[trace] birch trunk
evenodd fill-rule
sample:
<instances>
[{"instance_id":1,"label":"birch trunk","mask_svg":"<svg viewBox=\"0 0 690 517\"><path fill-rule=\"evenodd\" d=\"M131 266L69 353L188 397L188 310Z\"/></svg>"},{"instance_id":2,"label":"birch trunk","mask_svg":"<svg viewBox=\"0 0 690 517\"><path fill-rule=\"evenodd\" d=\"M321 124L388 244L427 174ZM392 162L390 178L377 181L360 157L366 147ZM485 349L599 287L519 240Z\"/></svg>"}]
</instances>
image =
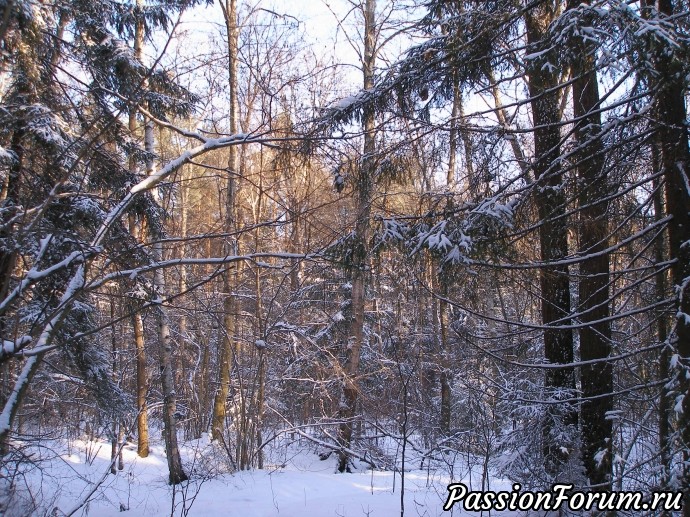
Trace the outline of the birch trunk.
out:
<instances>
[{"instance_id":1,"label":"birch trunk","mask_svg":"<svg viewBox=\"0 0 690 517\"><path fill-rule=\"evenodd\" d=\"M169 484L177 484L188 479L183 469L177 440L176 405L176 394L173 377L172 364L172 341L167 312L163 304L159 303L155 308L155 312L158 326L158 343L159 363L161 375L161 386L163 397L163 421L164 425L163 434L169 471ZM154 275L154 283L158 297L163 298L165 290L165 284L164 273L162 269L157 269ZM163 260L162 246L159 236L156 236L153 248L155 261Z\"/></svg>"},{"instance_id":2,"label":"birch trunk","mask_svg":"<svg viewBox=\"0 0 690 517\"><path fill-rule=\"evenodd\" d=\"M146 357L143 322L142 318L140 313L135 313L132 318L134 336L136 353L136 380L137 402L137 453L140 457L145 458L149 456L149 440L147 412L148 410L146 398L148 387L148 378L146 368Z\"/></svg>"}]
</instances>

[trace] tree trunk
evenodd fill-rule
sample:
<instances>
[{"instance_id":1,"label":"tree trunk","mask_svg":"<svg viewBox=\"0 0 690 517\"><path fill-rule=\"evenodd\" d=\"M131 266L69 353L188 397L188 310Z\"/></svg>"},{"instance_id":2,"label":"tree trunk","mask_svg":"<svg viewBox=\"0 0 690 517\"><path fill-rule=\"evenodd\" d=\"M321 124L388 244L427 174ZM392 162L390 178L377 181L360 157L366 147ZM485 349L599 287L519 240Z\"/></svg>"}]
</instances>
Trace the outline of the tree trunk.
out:
<instances>
[{"instance_id":1,"label":"tree trunk","mask_svg":"<svg viewBox=\"0 0 690 517\"><path fill-rule=\"evenodd\" d=\"M161 303L154 307L158 325L158 340L159 362L161 374L161 385L163 397L163 421L164 425L163 434L169 471L169 484L177 484L188 479L183 469L177 440L176 417L176 393L173 379L172 362L172 342L168 320L167 311ZM162 299L165 288L164 274L162 269L157 269L154 275L154 284L156 288L156 296ZM155 261L160 261L162 257L162 246L159 236L154 236L155 241L153 249Z\"/></svg>"},{"instance_id":2,"label":"tree trunk","mask_svg":"<svg viewBox=\"0 0 690 517\"><path fill-rule=\"evenodd\" d=\"M661 490L672 491L671 480L673 455L672 450L672 417L673 413L672 396L666 381L660 390L659 409L659 443L661 470ZM657 315L657 338L662 347L659 362L659 380L664 381L670 377L671 348L668 342L667 312L662 308ZM666 216L660 179L656 177L653 181L655 221L659 221ZM668 297L668 287L667 270L662 270L655 276L656 298L660 300ZM667 260L667 243L663 233L658 238L654 248L655 258L656 263L659 264ZM657 174L661 168L659 147L654 140L651 147L653 174ZM662 516L666 517L670 516L671 512L663 510Z\"/></svg>"},{"instance_id":3,"label":"tree trunk","mask_svg":"<svg viewBox=\"0 0 690 517\"><path fill-rule=\"evenodd\" d=\"M0 248L0 301L4 300L9 292L13 272L15 268L17 257L15 246L10 240L13 233L13 226L6 223L13 215L14 207L20 204L19 199L19 194L22 170L24 161L24 152L22 142L25 131L21 126L13 132L11 143L11 149L14 153L15 159L10 166L8 174L0 191L0 239L3 244ZM0 377L0 403L5 404L12 393L12 387L13 372L16 368L11 360L5 360L0 363L2 370ZM8 335L8 324L6 320L5 311L0 314L0 338ZM2 446L0 442L0 452L2 452Z\"/></svg>"},{"instance_id":4,"label":"tree trunk","mask_svg":"<svg viewBox=\"0 0 690 517\"><path fill-rule=\"evenodd\" d=\"M568 255L567 228L565 217L565 200L561 189L562 171L559 165L561 137L559 127L558 76L556 71L534 59L529 70L529 89L534 130L534 146L536 189L536 202L540 221L539 234L541 261L548 264L557 261ZM573 337L571 329L562 327L570 324L570 289L567 265L543 266L540 273L542 323L547 327L543 333L545 358L550 364L573 363ZM546 473L553 477L559 474L572 451L574 428L577 424L577 411L571 404L547 404L542 429L544 464ZM526 13L528 53L533 54L545 50L544 40L550 24L556 16L559 2L549 0L538 4ZM548 369L545 375L545 389L547 398L552 401L573 397L575 390L575 380L573 367ZM556 325L561 328L547 328Z\"/></svg>"},{"instance_id":5,"label":"tree trunk","mask_svg":"<svg viewBox=\"0 0 690 517\"><path fill-rule=\"evenodd\" d=\"M143 323L141 314L137 312L133 315L132 319L136 353L136 380L137 402L137 453L140 457L145 458L149 456L149 439L147 413L147 404L146 397L148 389L148 383L146 367L146 358Z\"/></svg>"},{"instance_id":6,"label":"tree trunk","mask_svg":"<svg viewBox=\"0 0 690 517\"><path fill-rule=\"evenodd\" d=\"M154 273L154 288L158 303L155 307L155 314L158 326L158 342L159 364L161 376L161 387L163 398L163 421L164 425L163 434L169 471L169 484L177 484L188 479L183 469L181 461L177 438L176 399L176 393L172 361L172 339L168 319L167 311L162 301L165 297L166 286L163 268L158 268ZM164 259L162 246L163 230L163 220L149 220L149 225L151 238L153 242L153 257L155 262L160 262ZM154 150L153 132L148 123L145 129L145 149L152 154ZM147 176L153 172L153 162L148 162L147 167Z\"/></svg>"},{"instance_id":7,"label":"tree trunk","mask_svg":"<svg viewBox=\"0 0 690 517\"><path fill-rule=\"evenodd\" d=\"M142 459L149 456L149 440L146 396L148 389L146 366L146 354L143 321L140 312L134 312L132 320L136 352L137 410L137 453ZM141 63L143 56L143 47L144 29L142 20L138 19L135 26L134 49L136 59ZM136 215L131 214L129 218L129 231L135 239L142 239L141 231L137 227ZM136 116L137 112L136 105L132 104L129 115L129 130L133 138L137 128ZM137 170L136 159L132 157L129 164L130 171L134 174ZM143 4L141 0L137 0L137 7L141 8Z\"/></svg>"},{"instance_id":8,"label":"tree trunk","mask_svg":"<svg viewBox=\"0 0 690 517\"><path fill-rule=\"evenodd\" d=\"M605 359L611 354L611 335L609 297L609 254L604 252L609 246L608 204L605 200L609 192L608 179L603 144L599 134L601 130L601 116L598 111L599 105L598 79L594 61L594 47L590 44L583 44L582 48L574 49L579 57L572 69L573 113L576 120L575 135L579 151L575 155L577 159L579 216L578 237L580 255L588 257L580 263L579 298L578 312L582 323L587 325L580 329L580 355L582 361ZM583 400L581 407L581 435L584 465L589 482L601 491L611 490L611 471L612 423L606 414L613 409L611 394L613 387L612 364L608 362L593 363L581 366L581 385ZM580 5L580 0L569 0L568 7L572 9Z\"/></svg>"},{"instance_id":9,"label":"tree trunk","mask_svg":"<svg viewBox=\"0 0 690 517\"><path fill-rule=\"evenodd\" d=\"M110 470L111 474L117 474L117 466L121 465L120 470L124 468L123 458L121 449L118 451L123 435L123 426L115 418L112 423L111 450L111 466ZM118 385L118 360L119 356L118 343L118 339L115 327L115 308L113 298L113 294L111 291L110 296L111 345L112 351L112 376L114 384ZM116 465L116 457L117 457L120 464Z\"/></svg>"},{"instance_id":10,"label":"tree trunk","mask_svg":"<svg viewBox=\"0 0 690 517\"><path fill-rule=\"evenodd\" d=\"M233 338L235 331L235 320L236 304L233 294L234 284L233 280L234 276L229 269L222 274L223 284L223 330L221 334L221 347L219 361L218 386L215 395L212 422L212 439L217 440L222 440L225 426L226 414L226 401L229 393L230 381L230 370L233 360ZM237 132L237 70L238 34L236 4L236 0L220 0L225 20L227 34L228 56L228 81L230 102L229 117L229 131L233 134ZM235 216L236 192L237 187L236 176L238 172L237 154L235 146L229 146L225 230L228 235L224 243L224 253L228 256L238 253L238 245L236 237L232 236L236 226Z\"/></svg>"},{"instance_id":11,"label":"tree trunk","mask_svg":"<svg viewBox=\"0 0 690 517\"><path fill-rule=\"evenodd\" d=\"M461 115L462 98L459 83L458 73L453 73L453 99L450 124L449 139L449 157L446 182L446 186L449 190L455 184L456 162L459 119ZM466 160L471 159L466 156Z\"/></svg>"},{"instance_id":12,"label":"tree trunk","mask_svg":"<svg viewBox=\"0 0 690 517\"><path fill-rule=\"evenodd\" d=\"M441 406L440 411L440 425L442 436L450 436L451 408L451 391L449 378L448 351L448 306L447 302L443 300L439 300L438 306L439 316L440 342L440 355L439 359L440 367ZM441 296L447 297L448 291L445 278L439 278Z\"/></svg>"},{"instance_id":13,"label":"tree trunk","mask_svg":"<svg viewBox=\"0 0 690 517\"><path fill-rule=\"evenodd\" d=\"M657 105L659 125L658 135L661 151L661 164L664 175L667 213L672 216L668 229L669 259L674 261L670 270L677 297L675 329L670 338L679 360L676 373L677 395L683 398L679 418L679 435L683 465L680 486L690 487L690 245L690 154L688 149L687 114L684 95L686 86L682 66L671 51L657 52L655 63L660 88ZM682 6L676 7L671 0L659 0L658 9L663 17L677 15ZM684 490L683 516L690 517L690 491Z\"/></svg>"},{"instance_id":14,"label":"tree trunk","mask_svg":"<svg viewBox=\"0 0 690 517\"><path fill-rule=\"evenodd\" d=\"M38 369L45 353L41 353L28 358L15 382L14 387L3 407L3 411L0 414L0 457L4 456L8 451L12 426L15 420L18 410L21 405L30 385L32 380Z\"/></svg>"},{"instance_id":15,"label":"tree trunk","mask_svg":"<svg viewBox=\"0 0 690 517\"><path fill-rule=\"evenodd\" d=\"M158 341L159 365L161 377L161 387L163 398L163 436L165 443L167 460L169 469L169 484L177 484L188 479L183 469L177 439L176 400L176 394L172 362L172 339L168 319L167 311L163 304L166 288L164 270L160 268L154 272L154 281L155 295L158 300L155 310L155 314L158 327ZM153 242L153 258L155 262L160 262L164 259L162 244L163 233L162 228L163 220L149 220L150 235ZM150 154L154 151L153 132L147 128L145 132L145 148ZM153 163L147 163L147 174L151 175L153 168Z\"/></svg>"},{"instance_id":16,"label":"tree trunk","mask_svg":"<svg viewBox=\"0 0 690 517\"><path fill-rule=\"evenodd\" d=\"M207 432L209 427L210 403L209 375L210 347L208 342L200 339L201 352L201 359L197 369L193 374L195 382L195 393L197 398L195 438L199 438L203 432Z\"/></svg>"},{"instance_id":17,"label":"tree trunk","mask_svg":"<svg viewBox=\"0 0 690 517\"><path fill-rule=\"evenodd\" d=\"M163 304L166 288L164 270L159 268L155 270L153 279L154 293L158 301L154 310L158 328L158 344L159 364L161 379L161 387L163 398L163 434L169 471L169 484L178 484L188 479L183 469L177 439L176 404L176 394L172 362L172 342L167 311ZM153 242L153 258L156 263L164 260L162 244L164 222L155 215L149 215L148 224L150 237ZM154 155L154 140L153 127L150 121L146 121L144 129L144 146L149 155ZM138 60L142 62L143 27L141 17L136 23L135 46L135 55ZM146 168L147 175L151 175L153 171L153 161L148 161ZM143 4L143 0L137 0L137 6L141 8Z\"/></svg>"},{"instance_id":18,"label":"tree trunk","mask_svg":"<svg viewBox=\"0 0 690 517\"><path fill-rule=\"evenodd\" d=\"M254 271L255 275L254 281L255 285L255 327L254 331L258 352L257 379L256 395L254 400L255 422L255 431L253 435L255 441L253 450L258 450L257 459L257 465L259 469L263 469L264 459L263 452L261 448L262 436L262 427L264 414L265 382L266 342L263 342L265 329L263 321L263 312L261 268L257 266ZM259 176L258 197L254 213L254 223L256 227L254 234L254 251L258 252L260 245L260 223L262 215L264 188L263 177ZM264 171L263 152L261 150L260 170Z\"/></svg>"},{"instance_id":19,"label":"tree trunk","mask_svg":"<svg viewBox=\"0 0 690 517\"><path fill-rule=\"evenodd\" d=\"M339 442L342 447L349 448L352 440L353 422L356 412L359 390L356 379L359 369L359 364L364 335L365 278L368 261L368 242L370 230L370 218L373 184L374 154L376 150L375 135L375 114L372 107L366 108L363 118L364 134L363 157L357 171L356 186L356 217L351 268L351 319L344 368L343 391L340 403L339 417L341 421L339 429ZM366 0L364 7L364 51L362 65L364 90L368 90L374 87L374 71L376 55L375 0ZM342 450L339 454L338 472L349 471L347 453Z\"/></svg>"},{"instance_id":20,"label":"tree trunk","mask_svg":"<svg viewBox=\"0 0 690 517\"><path fill-rule=\"evenodd\" d=\"M258 469L264 469L264 459L263 448L261 448L263 440L263 428L262 430L264 416L265 394L266 360L266 352L264 349L260 349L258 353L259 357L258 358L259 363L258 368L258 386L256 408L257 417L256 430L256 446L258 449L257 465Z\"/></svg>"},{"instance_id":21,"label":"tree trunk","mask_svg":"<svg viewBox=\"0 0 690 517\"><path fill-rule=\"evenodd\" d=\"M178 318L177 361L177 365L176 372L178 376L176 380L176 385L181 387L185 385L185 394L187 387L188 366L187 337L187 312L183 306ZM181 181L179 189L179 208L180 226L179 231L183 241L180 247L179 254L180 258L185 258L190 256L190 248L187 242L186 238L188 230L188 206L187 184L183 173L181 176ZM187 292L188 284L187 265L180 265L179 292L181 293Z\"/></svg>"}]
</instances>

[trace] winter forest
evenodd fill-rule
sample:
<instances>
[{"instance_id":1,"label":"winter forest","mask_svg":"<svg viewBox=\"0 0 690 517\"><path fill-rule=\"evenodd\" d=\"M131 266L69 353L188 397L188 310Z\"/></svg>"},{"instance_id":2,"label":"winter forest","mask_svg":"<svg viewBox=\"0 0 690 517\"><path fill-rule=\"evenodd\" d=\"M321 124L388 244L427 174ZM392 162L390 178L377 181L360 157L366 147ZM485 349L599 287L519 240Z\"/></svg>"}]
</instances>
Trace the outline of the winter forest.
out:
<instances>
[{"instance_id":1,"label":"winter forest","mask_svg":"<svg viewBox=\"0 0 690 517\"><path fill-rule=\"evenodd\" d=\"M448 483L466 483L471 490L547 490L558 482L590 494L635 490L647 502L660 492L683 493L683 508L649 508L645 515L690 517L690 161L687 103L690 80L690 4L682 0L217 0L1 0L0 10L0 515L425 515L443 515ZM645 514L612 507L577 514ZM460 502L444 514L468 515ZM493 515L525 515L528 511L493 511Z\"/></svg>"}]
</instances>

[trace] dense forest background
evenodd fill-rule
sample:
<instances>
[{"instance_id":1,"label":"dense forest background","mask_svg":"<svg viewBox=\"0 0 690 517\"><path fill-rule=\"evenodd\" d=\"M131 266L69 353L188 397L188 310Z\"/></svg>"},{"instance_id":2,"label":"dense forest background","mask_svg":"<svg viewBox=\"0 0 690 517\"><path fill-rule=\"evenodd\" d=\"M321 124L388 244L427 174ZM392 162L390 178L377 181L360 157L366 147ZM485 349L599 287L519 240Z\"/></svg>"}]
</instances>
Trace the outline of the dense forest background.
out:
<instances>
[{"instance_id":1,"label":"dense forest background","mask_svg":"<svg viewBox=\"0 0 690 517\"><path fill-rule=\"evenodd\" d=\"M686 103L690 78L690 6L686 1L348 0L328 6L335 34L315 35L306 6L277 2L222 0L217 5L186 1L7 0L0 7L0 441L3 503L11 499L13 474L31 459L25 449L48 438L93 435L112 440L114 474L119 446L134 439L142 458L149 452L149 429L161 430L173 486L192 476L180 459L178 440L193 440L208 431L233 470L262 469L266 444L287 433L319 445L339 472L350 472L355 462L388 469L396 460L378 441L384 438L428 460L465 461L535 489L566 481L589 490L685 490L684 515L690 516L690 157Z\"/></svg>"}]
</instances>

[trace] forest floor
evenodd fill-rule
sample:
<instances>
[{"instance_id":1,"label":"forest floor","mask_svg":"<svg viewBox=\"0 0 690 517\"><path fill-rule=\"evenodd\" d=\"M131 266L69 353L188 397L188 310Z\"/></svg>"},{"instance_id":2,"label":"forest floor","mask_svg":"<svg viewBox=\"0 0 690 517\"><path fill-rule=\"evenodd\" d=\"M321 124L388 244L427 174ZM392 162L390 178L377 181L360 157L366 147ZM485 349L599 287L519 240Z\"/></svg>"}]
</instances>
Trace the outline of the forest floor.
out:
<instances>
[{"instance_id":1,"label":"forest floor","mask_svg":"<svg viewBox=\"0 0 690 517\"><path fill-rule=\"evenodd\" d=\"M225 454L205 437L200 440L184 443L181 450L190 481L172 488L167 482L167 467L163 443L155 443L148 458L138 458L135 444L127 443L123 449L124 468L115 475L109 473L111 448L109 442L94 440L44 440L25 449L37 467L32 466L15 478L15 510L9 509L6 516L21 515L19 496L41 507L34 515L86 515L94 517L119 516L211 516L252 517L256 516L305 517L384 517L401 515L401 478L399 472L363 469L351 474L335 474L335 454L323 462L313 445L288 440L276 441L266 448L265 469L231 473ZM405 475L405 516L465 515L457 503L449 513L442 510L448 493L446 486L451 480L448 468L422 469L408 463ZM465 475L455 474L453 481L466 483L471 489L480 490L481 472L465 471ZM509 483L491 478L491 490L510 490ZM511 513L491 512L494 517Z\"/></svg>"}]
</instances>

